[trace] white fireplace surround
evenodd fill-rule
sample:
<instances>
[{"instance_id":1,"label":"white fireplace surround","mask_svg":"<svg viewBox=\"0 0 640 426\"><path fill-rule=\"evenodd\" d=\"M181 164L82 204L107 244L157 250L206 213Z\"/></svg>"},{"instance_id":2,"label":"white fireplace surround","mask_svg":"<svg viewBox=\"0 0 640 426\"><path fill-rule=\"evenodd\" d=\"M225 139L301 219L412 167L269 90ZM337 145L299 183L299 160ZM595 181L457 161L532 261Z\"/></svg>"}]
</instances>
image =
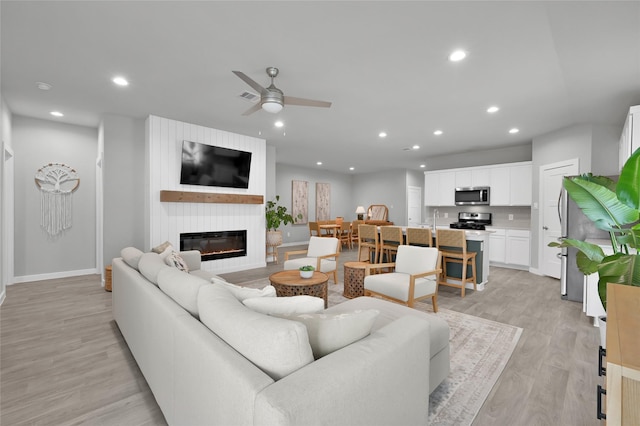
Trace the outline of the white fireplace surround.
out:
<instances>
[{"instance_id":1,"label":"white fireplace surround","mask_svg":"<svg viewBox=\"0 0 640 426\"><path fill-rule=\"evenodd\" d=\"M213 232L235 229L247 229L247 256L202 262L202 269L218 274L256 268L265 266L265 231L264 204L232 204L160 202L160 190L186 191L237 194L266 195L266 144L265 140L155 116L148 116L146 123L147 182L145 195L148 221L145 234L148 249L168 240L175 248L180 246L180 233L201 232L205 230ZM182 144L184 140L252 152L252 160L249 185L248 189L180 185L180 173Z\"/></svg>"}]
</instances>

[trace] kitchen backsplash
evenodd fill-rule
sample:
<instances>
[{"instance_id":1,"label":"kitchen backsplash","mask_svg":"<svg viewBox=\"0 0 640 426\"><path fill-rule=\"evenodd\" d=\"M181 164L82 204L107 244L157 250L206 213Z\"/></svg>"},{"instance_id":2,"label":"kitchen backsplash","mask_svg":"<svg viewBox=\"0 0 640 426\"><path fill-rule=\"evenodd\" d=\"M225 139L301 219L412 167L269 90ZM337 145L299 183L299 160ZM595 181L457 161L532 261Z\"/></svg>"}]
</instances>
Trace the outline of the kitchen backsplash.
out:
<instances>
[{"instance_id":1,"label":"kitchen backsplash","mask_svg":"<svg viewBox=\"0 0 640 426\"><path fill-rule=\"evenodd\" d=\"M516 207L468 206L460 206L456 207L426 207L426 216L422 222L426 225L432 226L434 209L437 210L437 215L436 224L439 226L447 225L458 221L458 212L467 212L478 213L485 212L492 213L492 226L498 228L530 229L531 221L531 208L522 206ZM513 215L513 220L509 220L509 215Z\"/></svg>"}]
</instances>

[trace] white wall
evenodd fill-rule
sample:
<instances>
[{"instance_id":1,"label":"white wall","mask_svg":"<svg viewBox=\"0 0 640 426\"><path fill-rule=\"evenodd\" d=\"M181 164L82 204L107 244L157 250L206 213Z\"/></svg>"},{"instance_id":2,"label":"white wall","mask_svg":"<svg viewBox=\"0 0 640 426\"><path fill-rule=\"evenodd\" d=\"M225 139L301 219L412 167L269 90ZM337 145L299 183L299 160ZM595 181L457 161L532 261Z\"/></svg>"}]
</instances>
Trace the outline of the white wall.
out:
<instances>
[{"instance_id":1,"label":"white wall","mask_svg":"<svg viewBox=\"0 0 640 426\"><path fill-rule=\"evenodd\" d=\"M14 115L12 121L12 136L15 159L15 282L29 281L67 276L82 275L96 272L95 242L95 160L97 149L97 129ZM40 226L40 192L34 181L34 176L37 170L47 163L64 163L75 169L80 177L80 185L73 195L73 226L56 238L51 238Z\"/></svg>"},{"instance_id":2,"label":"white wall","mask_svg":"<svg viewBox=\"0 0 640 426\"><path fill-rule=\"evenodd\" d=\"M167 240L178 249L180 233L193 232L204 232L247 229L247 256L215 260L203 262L202 268L217 273L231 272L265 266L265 229L264 204L169 203L160 201L160 190L167 190L258 195L264 196L266 192L266 145L265 140L154 116L150 116L146 123L146 148L148 167L148 183L145 194L149 208L146 225L149 235L144 249L148 249ZM249 189L211 187L180 184L180 173L182 144L184 140L252 152Z\"/></svg>"}]
</instances>

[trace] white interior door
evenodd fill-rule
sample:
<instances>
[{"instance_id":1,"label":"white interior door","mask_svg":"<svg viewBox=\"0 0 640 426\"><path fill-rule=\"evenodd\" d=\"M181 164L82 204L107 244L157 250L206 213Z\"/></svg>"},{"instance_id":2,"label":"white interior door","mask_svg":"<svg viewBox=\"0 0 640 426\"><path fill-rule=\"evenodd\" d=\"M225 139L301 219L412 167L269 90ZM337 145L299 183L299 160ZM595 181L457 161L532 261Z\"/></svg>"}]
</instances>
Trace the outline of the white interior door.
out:
<instances>
[{"instance_id":1,"label":"white interior door","mask_svg":"<svg viewBox=\"0 0 640 426\"><path fill-rule=\"evenodd\" d=\"M408 206L407 211L408 214L407 223L408 226L419 226L422 221L421 215L422 211L421 194L422 192L420 187L408 186L407 191Z\"/></svg>"},{"instance_id":2,"label":"white interior door","mask_svg":"<svg viewBox=\"0 0 640 426\"><path fill-rule=\"evenodd\" d=\"M577 175L579 171L578 159L573 159L558 163L541 166L541 208L542 212L541 223L542 228L541 233L542 239L541 252L541 269L543 274L549 276L556 278L560 278L561 274L561 249L548 247L549 242L558 241L561 236L561 226L558 211L559 196L562 189L562 180L564 176Z\"/></svg>"}]
</instances>

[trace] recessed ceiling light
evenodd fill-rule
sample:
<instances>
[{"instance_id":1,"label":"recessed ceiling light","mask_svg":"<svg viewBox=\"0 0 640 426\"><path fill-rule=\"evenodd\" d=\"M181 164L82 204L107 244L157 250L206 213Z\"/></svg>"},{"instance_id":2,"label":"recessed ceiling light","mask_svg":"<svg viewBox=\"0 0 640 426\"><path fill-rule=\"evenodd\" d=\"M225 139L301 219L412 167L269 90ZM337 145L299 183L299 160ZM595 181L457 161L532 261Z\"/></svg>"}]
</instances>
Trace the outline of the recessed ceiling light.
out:
<instances>
[{"instance_id":1,"label":"recessed ceiling light","mask_svg":"<svg viewBox=\"0 0 640 426\"><path fill-rule=\"evenodd\" d=\"M44 82L36 82L36 84L38 89L47 91L51 89L53 87L49 84Z\"/></svg>"},{"instance_id":2,"label":"recessed ceiling light","mask_svg":"<svg viewBox=\"0 0 640 426\"><path fill-rule=\"evenodd\" d=\"M412 148L413 150L417 150L421 148L420 147L419 145L413 145Z\"/></svg>"},{"instance_id":3,"label":"recessed ceiling light","mask_svg":"<svg viewBox=\"0 0 640 426\"><path fill-rule=\"evenodd\" d=\"M356 168L353 167L349 167L349 170L352 171Z\"/></svg>"},{"instance_id":4,"label":"recessed ceiling light","mask_svg":"<svg viewBox=\"0 0 640 426\"><path fill-rule=\"evenodd\" d=\"M275 127L278 127L279 128L284 126L284 123L281 121L277 121L274 123Z\"/></svg>"},{"instance_id":5,"label":"recessed ceiling light","mask_svg":"<svg viewBox=\"0 0 640 426\"><path fill-rule=\"evenodd\" d=\"M378 136L381 138L385 138L387 135L387 133L385 132L380 132Z\"/></svg>"},{"instance_id":6,"label":"recessed ceiling light","mask_svg":"<svg viewBox=\"0 0 640 426\"><path fill-rule=\"evenodd\" d=\"M433 134L438 136L443 134L443 131L441 130L437 130L433 132Z\"/></svg>"},{"instance_id":7,"label":"recessed ceiling light","mask_svg":"<svg viewBox=\"0 0 640 426\"><path fill-rule=\"evenodd\" d=\"M456 50L449 55L449 60L455 62L463 60L466 56L467 55L465 51L461 50Z\"/></svg>"},{"instance_id":8,"label":"recessed ceiling light","mask_svg":"<svg viewBox=\"0 0 640 426\"><path fill-rule=\"evenodd\" d=\"M119 76L112 78L113 83L120 86L128 86L129 84L129 82L123 77Z\"/></svg>"},{"instance_id":9,"label":"recessed ceiling light","mask_svg":"<svg viewBox=\"0 0 640 426\"><path fill-rule=\"evenodd\" d=\"M492 106L487 109L488 114L489 113L494 113L498 111L499 111L499 107L495 106Z\"/></svg>"},{"instance_id":10,"label":"recessed ceiling light","mask_svg":"<svg viewBox=\"0 0 640 426\"><path fill-rule=\"evenodd\" d=\"M420 168L424 168L427 166L424 164L420 164L419 168L420 166Z\"/></svg>"},{"instance_id":11,"label":"recessed ceiling light","mask_svg":"<svg viewBox=\"0 0 640 426\"><path fill-rule=\"evenodd\" d=\"M63 117L64 115L64 114L58 111L52 111L49 113L53 116L58 117Z\"/></svg>"},{"instance_id":12,"label":"recessed ceiling light","mask_svg":"<svg viewBox=\"0 0 640 426\"><path fill-rule=\"evenodd\" d=\"M319 166L323 164L321 161L317 161L319 162L315 163Z\"/></svg>"},{"instance_id":13,"label":"recessed ceiling light","mask_svg":"<svg viewBox=\"0 0 640 426\"><path fill-rule=\"evenodd\" d=\"M519 132L519 129L517 128L513 128L509 130L510 135L511 134L514 134Z\"/></svg>"}]
</instances>

